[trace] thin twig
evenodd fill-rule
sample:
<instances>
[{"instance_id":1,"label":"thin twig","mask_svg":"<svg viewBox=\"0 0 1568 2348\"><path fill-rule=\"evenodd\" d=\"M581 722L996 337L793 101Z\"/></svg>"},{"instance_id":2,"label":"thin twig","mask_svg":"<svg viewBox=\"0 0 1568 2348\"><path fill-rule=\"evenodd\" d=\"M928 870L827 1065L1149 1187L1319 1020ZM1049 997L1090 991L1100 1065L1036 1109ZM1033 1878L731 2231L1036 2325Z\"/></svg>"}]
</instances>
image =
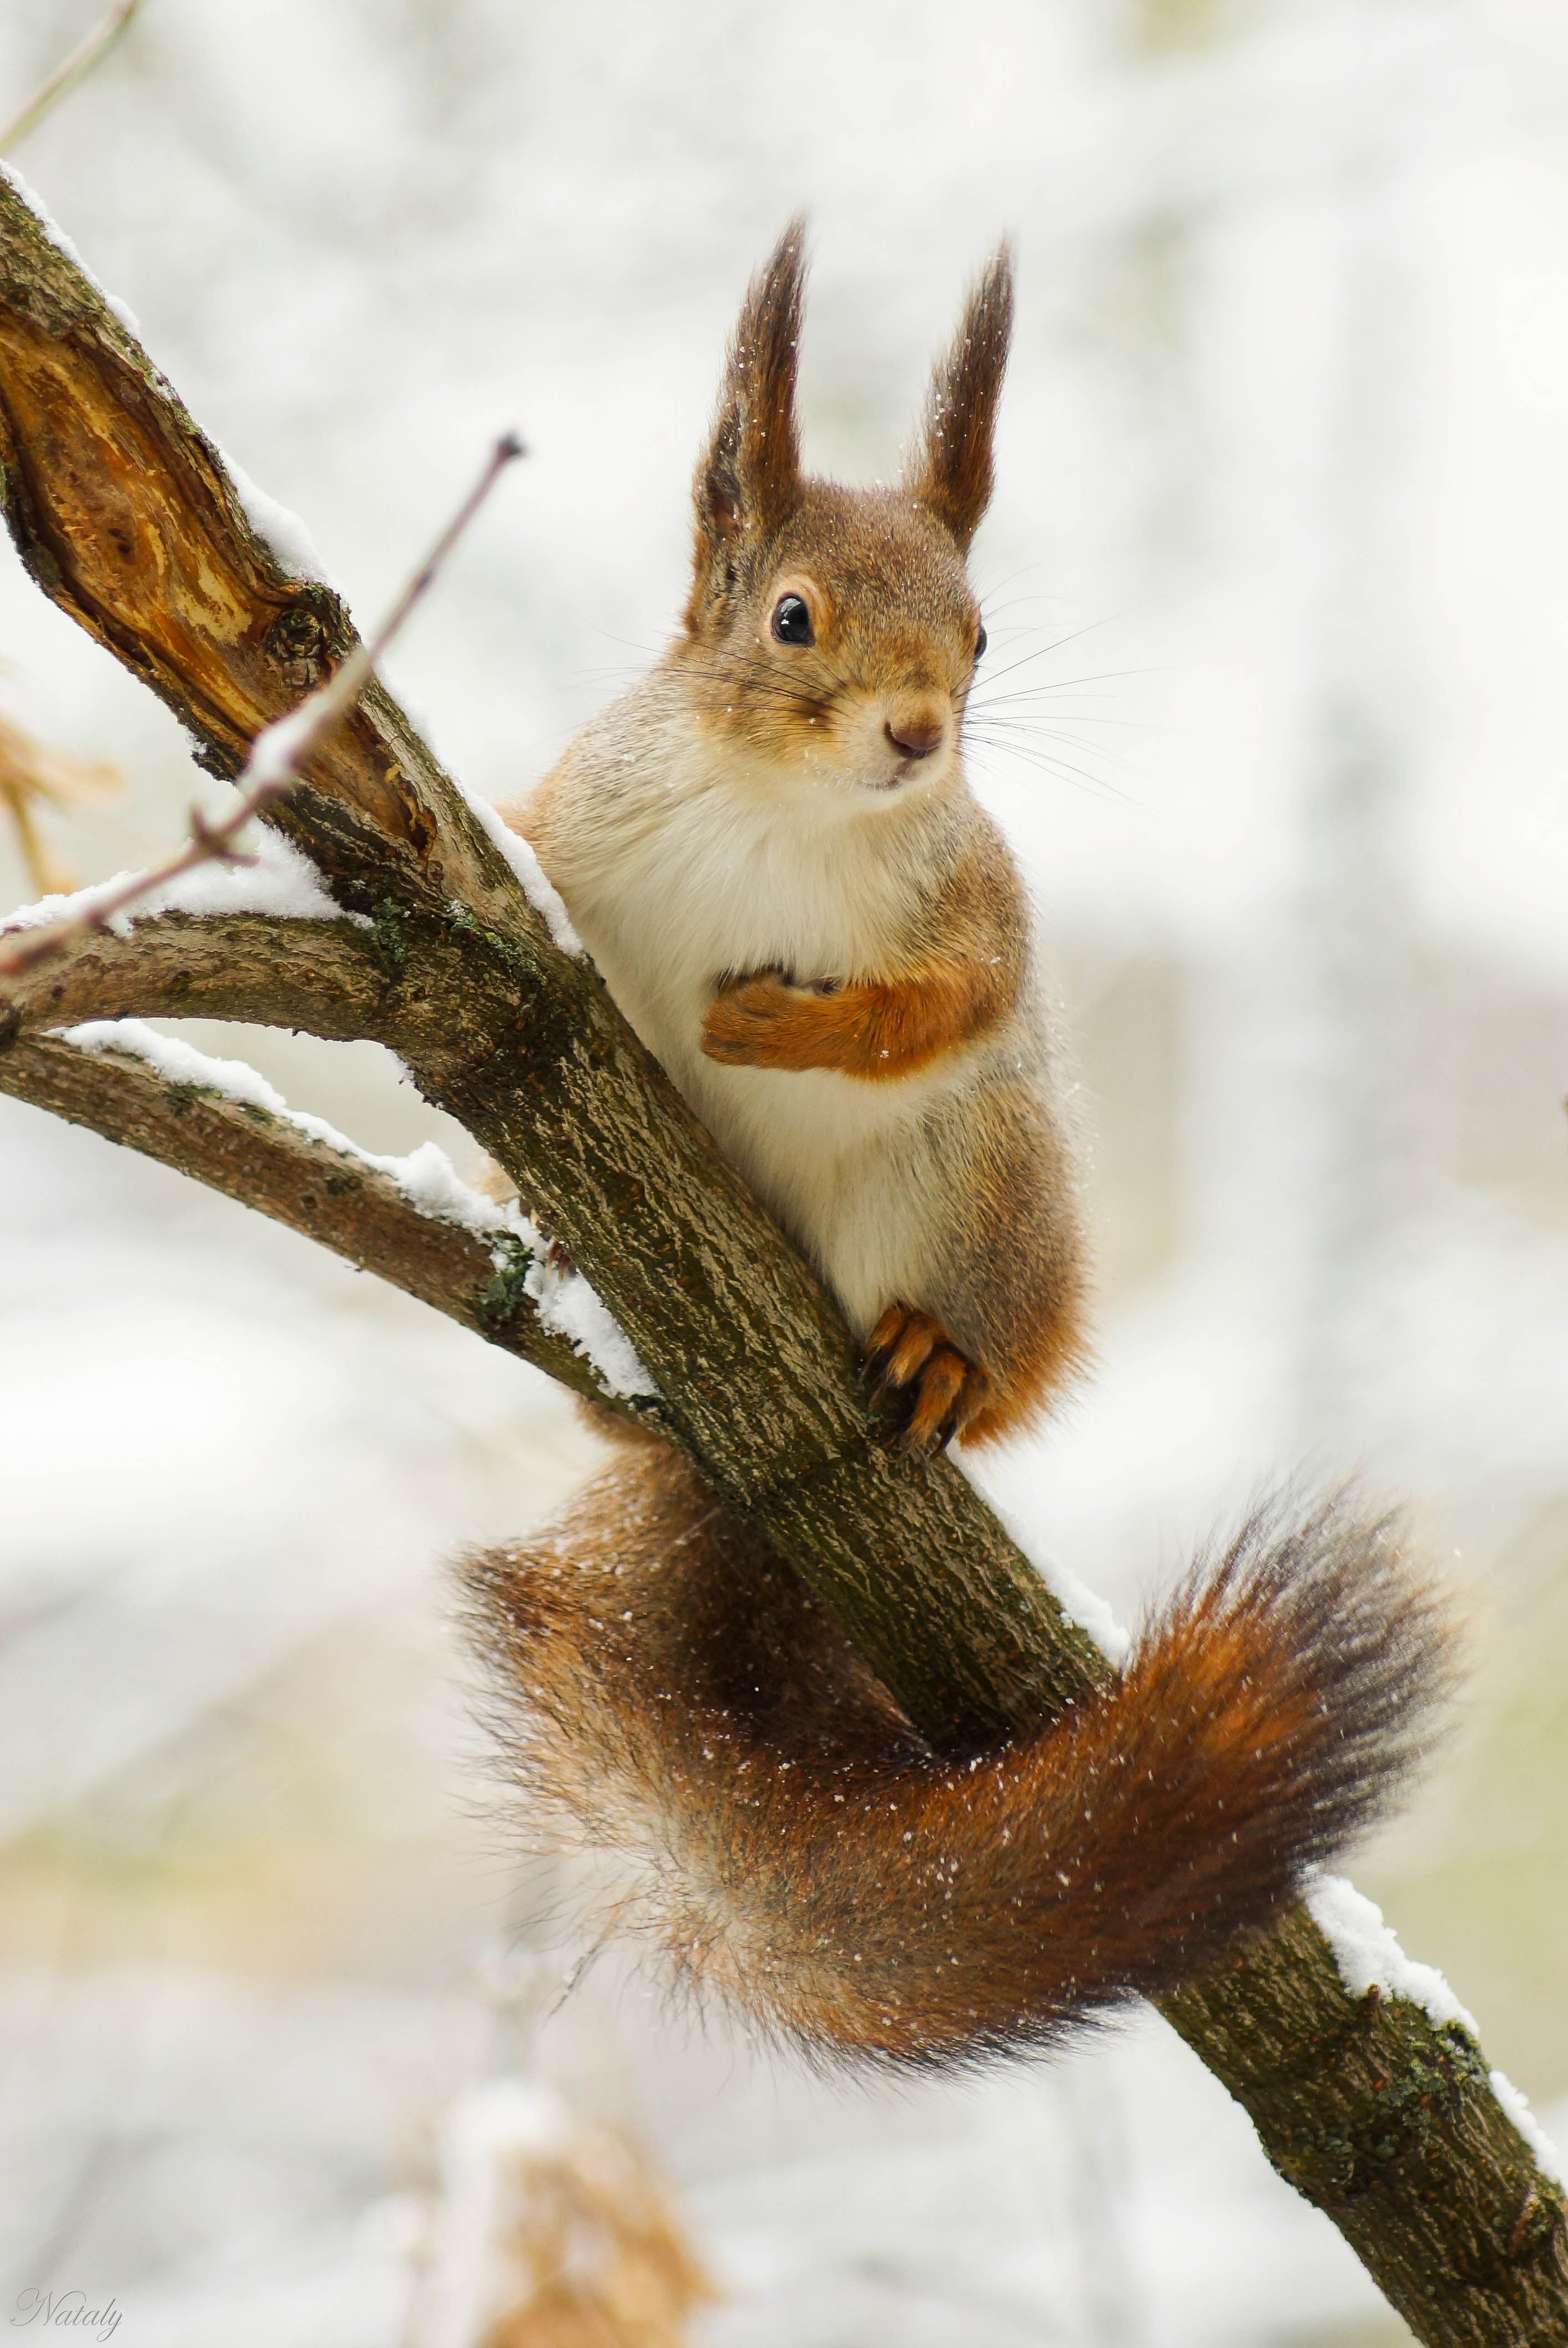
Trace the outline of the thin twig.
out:
<instances>
[{"instance_id":1,"label":"thin twig","mask_svg":"<svg viewBox=\"0 0 1568 2348\"><path fill-rule=\"evenodd\" d=\"M401 594L373 641L358 645L326 683L257 735L235 788L242 794L238 804L221 822L211 825L199 809L192 812L189 842L169 858L51 922L0 941L0 981L15 978L57 954L74 937L104 927L128 905L187 871L210 861L241 865L254 860L233 845L244 826L264 808L292 789L302 761L355 703L375 666L432 582L506 466L527 452L515 434L498 439L481 475Z\"/></svg>"},{"instance_id":2,"label":"thin twig","mask_svg":"<svg viewBox=\"0 0 1568 2348\"><path fill-rule=\"evenodd\" d=\"M0 131L0 152L4 152L27 134L59 100L97 66L128 24L140 5L140 0L118 0Z\"/></svg>"}]
</instances>

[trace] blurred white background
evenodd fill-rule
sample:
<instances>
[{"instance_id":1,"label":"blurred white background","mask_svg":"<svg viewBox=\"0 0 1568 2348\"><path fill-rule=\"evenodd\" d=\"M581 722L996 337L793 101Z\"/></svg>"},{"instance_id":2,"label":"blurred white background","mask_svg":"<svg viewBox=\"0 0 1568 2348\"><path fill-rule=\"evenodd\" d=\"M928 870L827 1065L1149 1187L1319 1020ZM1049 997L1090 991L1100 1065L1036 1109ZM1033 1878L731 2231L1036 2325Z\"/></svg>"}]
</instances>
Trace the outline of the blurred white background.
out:
<instances>
[{"instance_id":1,"label":"blurred white background","mask_svg":"<svg viewBox=\"0 0 1568 2348\"><path fill-rule=\"evenodd\" d=\"M443 754L490 795L515 794L669 632L682 598L688 479L740 288L792 208L809 206L817 260L804 368L807 458L856 479L890 472L966 279L1003 229L1019 242L1021 320L1000 435L999 498L975 558L992 644L973 723L973 770L1030 866L1079 1060L1103 1297L1098 1382L999 1481L1065 1562L1132 1612L1259 1480L1302 1464L1410 1493L1471 1600L1478 1666L1458 1734L1409 1811L1355 1867L1416 1955L1443 1966L1500 2062L1542 2106L1568 2095L1568 1743L1560 1693L1568 1663L1568 823L1562 683L1568 602L1568 20L1545 0L802 0L793 9L455 0L146 0L124 43L14 156L208 430L307 523L363 620L374 617L505 425L531 443L396 658L396 681ZM128 2348L224 2341L388 2348L405 2337L409 2229L446 2109L489 2070L522 2062L643 2143L724 2294L693 2334L708 2348L1348 2347L1404 2338L1332 2231L1268 2175L1244 2119L1152 2019L1056 2067L895 2096L829 2089L668 2015L645 1984L602 1970L547 2015L540 1965L499 1981L492 1952L548 1945L548 1903L484 1804L441 1560L552 1508L593 1448L542 1381L282 1232L43 1115L0 1102L0 2306L45 2286L117 2295ZM128 778L118 800L46 819L56 859L83 880L148 860L218 788L193 769L173 721L40 597L0 554L0 714ZM238 1045L295 1098L384 1149L443 1131L376 1054L256 1035ZM20 102L97 15L97 0L11 0L0 20L0 117ZM0 833L0 900L36 893Z\"/></svg>"}]
</instances>

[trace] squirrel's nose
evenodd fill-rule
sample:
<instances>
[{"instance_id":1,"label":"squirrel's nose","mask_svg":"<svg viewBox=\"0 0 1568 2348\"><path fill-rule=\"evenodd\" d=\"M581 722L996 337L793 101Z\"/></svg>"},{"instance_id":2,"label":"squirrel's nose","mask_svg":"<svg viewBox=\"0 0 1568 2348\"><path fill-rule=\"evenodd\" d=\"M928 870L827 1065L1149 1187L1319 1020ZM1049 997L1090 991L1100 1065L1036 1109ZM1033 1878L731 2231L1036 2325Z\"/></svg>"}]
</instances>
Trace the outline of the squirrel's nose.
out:
<instances>
[{"instance_id":1,"label":"squirrel's nose","mask_svg":"<svg viewBox=\"0 0 1568 2348\"><path fill-rule=\"evenodd\" d=\"M943 717L938 713L926 710L897 713L885 724L885 736L902 758L924 759L941 746L946 730Z\"/></svg>"}]
</instances>

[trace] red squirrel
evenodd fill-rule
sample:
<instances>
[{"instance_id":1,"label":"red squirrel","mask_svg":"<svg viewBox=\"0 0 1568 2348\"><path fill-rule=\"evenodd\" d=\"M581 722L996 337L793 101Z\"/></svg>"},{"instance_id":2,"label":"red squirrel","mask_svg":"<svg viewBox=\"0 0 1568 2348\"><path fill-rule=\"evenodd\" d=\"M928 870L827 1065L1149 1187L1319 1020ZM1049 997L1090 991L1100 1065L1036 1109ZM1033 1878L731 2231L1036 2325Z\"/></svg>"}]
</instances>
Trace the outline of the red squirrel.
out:
<instances>
[{"instance_id":1,"label":"red squirrel","mask_svg":"<svg viewBox=\"0 0 1568 2348\"><path fill-rule=\"evenodd\" d=\"M965 561L992 489L992 432L1011 329L1011 267L1004 246L975 287L898 486L852 490L802 473L794 407L804 258L795 223L752 284L732 342L713 431L697 469L694 574L680 634L651 675L589 723L510 821L531 843L621 1009L765 1205L835 1292L878 1387L905 1396L904 1445L981 1444L1028 1424L1059 1395L1082 1359L1085 1283L1072 1169L1023 886L1003 838L972 797L963 769L964 711L986 636ZM1051 2042L1074 2020L1176 1984L1280 1910L1303 1874L1389 1807L1450 1677L1444 1611L1389 1525L1336 1504L1263 1512L1146 1627L1118 1680L1030 1735L958 1757L935 1754L788 1567L664 1446L637 1437L553 1529L469 1561L476 1621L513 1717L510 1744L535 1805L627 1862L617 1921L638 1920L686 1978L718 1988L758 2024L824 2058L931 2066Z\"/></svg>"}]
</instances>

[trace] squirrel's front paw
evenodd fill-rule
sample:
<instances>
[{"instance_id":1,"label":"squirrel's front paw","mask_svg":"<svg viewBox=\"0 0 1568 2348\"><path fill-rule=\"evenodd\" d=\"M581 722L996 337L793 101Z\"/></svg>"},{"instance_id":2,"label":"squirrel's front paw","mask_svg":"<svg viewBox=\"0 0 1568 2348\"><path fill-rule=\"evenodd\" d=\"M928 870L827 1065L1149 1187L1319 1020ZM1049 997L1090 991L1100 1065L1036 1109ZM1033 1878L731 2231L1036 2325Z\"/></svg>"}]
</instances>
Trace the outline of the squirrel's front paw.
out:
<instances>
[{"instance_id":1,"label":"squirrel's front paw","mask_svg":"<svg viewBox=\"0 0 1568 2348\"><path fill-rule=\"evenodd\" d=\"M703 1019L701 1044L705 1056L726 1065L774 1067L796 1067L821 1065L820 1042L809 1009L821 998L837 992L835 981L799 983L793 975L774 967L724 978Z\"/></svg>"},{"instance_id":2,"label":"squirrel's front paw","mask_svg":"<svg viewBox=\"0 0 1568 2348\"><path fill-rule=\"evenodd\" d=\"M702 1044L705 1056L730 1066L758 1065L789 999L791 993L781 971L765 970L727 977L721 981L717 995L707 1010L702 1025Z\"/></svg>"},{"instance_id":3,"label":"squirrel's front paw","mask_svg":"<svg viewBox=\"0 0 1568 2348\"><path fill-rule=\"evenodd\" d=\"M911 1395L910 1414L896 1440L897 1447L908 1451L942 1450L996 1398L990 1376L953 1346L940 1323L929 1314L896 1303L882 1314L868 1338L865 1367L876 1398L893 1390Z\"/></svg>"}]
</instances>

